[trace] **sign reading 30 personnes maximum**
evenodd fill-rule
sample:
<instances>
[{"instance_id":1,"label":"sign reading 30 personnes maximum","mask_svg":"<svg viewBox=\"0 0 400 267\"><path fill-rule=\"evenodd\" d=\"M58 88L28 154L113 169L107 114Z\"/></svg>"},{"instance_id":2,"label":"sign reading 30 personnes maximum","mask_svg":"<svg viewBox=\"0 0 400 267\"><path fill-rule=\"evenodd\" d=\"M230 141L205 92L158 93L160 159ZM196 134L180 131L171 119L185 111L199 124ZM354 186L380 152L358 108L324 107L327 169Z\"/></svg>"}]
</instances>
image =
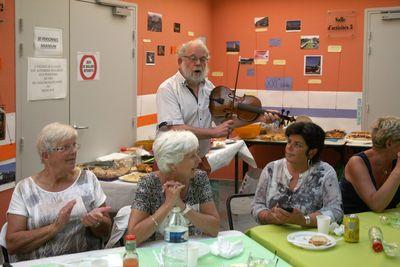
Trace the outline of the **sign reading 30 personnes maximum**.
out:
<instances>
[{"instance_id":1,"label":"sign reading 30 personnes maximum","mask_svg":"<svg viewBox=\"0 0 400 267\"><path fill-rule=\"evenodd\" d=\"M98 52L78 52L77 57L78 66L77 71L77 77L78 81L82 81L99 80L100 78L100 53Z\"/></svg>"}]
</instances>

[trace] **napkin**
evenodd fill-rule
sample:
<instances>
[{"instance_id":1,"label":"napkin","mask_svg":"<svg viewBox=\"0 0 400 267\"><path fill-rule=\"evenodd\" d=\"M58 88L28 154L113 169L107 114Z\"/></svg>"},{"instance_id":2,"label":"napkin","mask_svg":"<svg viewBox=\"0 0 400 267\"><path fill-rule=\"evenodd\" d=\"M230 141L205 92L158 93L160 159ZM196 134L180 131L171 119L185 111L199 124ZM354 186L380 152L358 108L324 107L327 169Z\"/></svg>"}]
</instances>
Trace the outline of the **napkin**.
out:
<instances>
[{"instance_id":1,"label":"napkin","mask_svg":"<svg viewBox=\"0 0 400 267\"><path fill-rule=\"evenodd\" d=\"M343 224L339 226L335 221L334 223L330 224L329 229L330 232L335 234L337 236L342 236L344 233L344 226Z\"/></svg>"},{"instance_id":2,"label":"napkin","mask_svg":"<svg viewBox=\"0 0 400 267\"><path fill-rule=\"evenodd\" d=\"M242 253L244 248L243 243L241 240L235 241L232 242L227 240L223 237L218 237L217 241L210 245L210 249L212 254L216 256L220 256L227 259L232 258Z\"/></svg>"}]
</instances>

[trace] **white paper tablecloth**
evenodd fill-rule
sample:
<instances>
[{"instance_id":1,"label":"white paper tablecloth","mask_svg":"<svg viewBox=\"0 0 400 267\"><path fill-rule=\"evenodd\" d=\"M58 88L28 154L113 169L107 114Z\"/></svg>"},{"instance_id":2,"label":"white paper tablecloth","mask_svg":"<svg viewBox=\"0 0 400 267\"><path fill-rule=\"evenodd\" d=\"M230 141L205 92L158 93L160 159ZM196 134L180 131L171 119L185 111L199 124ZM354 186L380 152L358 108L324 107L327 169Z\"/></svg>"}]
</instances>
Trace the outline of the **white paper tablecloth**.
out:
<instances>
[{"instance_id":1,"label":"white paper tablecloth","mask_svg":"<svg viewBox=\"0 0 400 267\"><path fill-rule=\"evenodd\" d=\"M111 182L100 181L101 186L104 192L107 197L106 202L108 206L111 206L111 212L117 212L121 208L128 205L132 205L137 187L137 183L130 183L122 181L116 180Z\"/></svg>"},{"instance_id":2,"label":"white paper tablecloth","mask_svg":"<svg viewBox=\"0 0 400 267\"><path fill-rule=\"evenodd\" d=\"M231 144L227 144L224 148L219 149L211 150L206 156L211 167L211 171L213 172L219 169L228 165L237 153L240 158L254 168L258 167L251 153L243 140L237 140L236 142Z\"/></svg>"}]
</instances>

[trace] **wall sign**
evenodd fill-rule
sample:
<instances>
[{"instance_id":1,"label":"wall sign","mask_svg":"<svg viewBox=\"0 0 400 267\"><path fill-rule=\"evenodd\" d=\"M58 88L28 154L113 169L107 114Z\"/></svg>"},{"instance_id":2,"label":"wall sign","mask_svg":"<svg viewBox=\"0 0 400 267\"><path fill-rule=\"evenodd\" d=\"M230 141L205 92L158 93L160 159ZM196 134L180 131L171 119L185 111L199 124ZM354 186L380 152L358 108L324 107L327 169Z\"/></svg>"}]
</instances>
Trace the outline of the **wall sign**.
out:
<instances>
[{"instance_id":1,"label":"wall sign","mask_svg":"<svg viewBox=\"0 0 400 267\"><path fill-rule=\"evenodd\" d=\"M77 57L78 66L77 75L77 79L78 81L99 80L100 78L100 53L98 52L78 52Z\"/></svg>"},{"instance_id":2,"label":"wall sign","mask_svg":"<svg viewBox=\"0 0 400 267\"><path fill-rule=\"evenodd\" d=\"M328 36L333 38L338 37L354 37L355 33L356 13L354 10L331 10L327 12L327 26Z\"/></svg>"},{"instance_id":3,"label":"wall sign","mask_svg":"<svg viewBox=\"0 0 400 267\"><path fill-rule=\"evenodd\" d=\"M28 57L27 92L28 90L28 101L36 100L55 99L59 99L67 97L67 60L63 58L32 58Z\"/></svg>"},{"instance_id":4,"label":"wall sign","mask_svg":"<svg viewBox=\"0 0 400 267\"><path fill-rule=\"evenodd\" d=\"M34 27L34 53L35 57L49 57L54 56L61 57L63 52L62 41L62 29Z\"/></svg>"}]
</instances>

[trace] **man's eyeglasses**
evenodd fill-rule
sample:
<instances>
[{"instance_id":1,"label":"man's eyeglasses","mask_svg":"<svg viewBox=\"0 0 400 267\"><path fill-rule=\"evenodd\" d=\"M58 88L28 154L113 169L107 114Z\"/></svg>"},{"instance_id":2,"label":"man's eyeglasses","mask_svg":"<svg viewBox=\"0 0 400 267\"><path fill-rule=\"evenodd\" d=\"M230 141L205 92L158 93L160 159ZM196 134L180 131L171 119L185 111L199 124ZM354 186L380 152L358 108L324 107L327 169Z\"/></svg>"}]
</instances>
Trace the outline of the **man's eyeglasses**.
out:
<instances>
[{"instance_id":1,"label":"man's eyeglasses","mask_svg":"<svg viewBox=\"0 0 400 267\"><path fill-rule=\"evenodd\" d=\"M53 152L61 152L59 153L65 152L69 152L74 150L78 150L80 148L80 144L76 143L72 143L74 144L69 144L62 146L56 147L50 150Z\"/></svg>"},{"instance_id":2,"label":"man's eyeglasses","mask_svg":"<svg viewBox=\"0 0 400 267\"><path fill-rule=\"evenodd\" d=\"M207 57L201 57L199 58L193 55L191 56L182 56L185 58L194 63L196 63L199 59L201 63L205 63L208 62L209 58Z\"/></svg>"}]
</instances>

